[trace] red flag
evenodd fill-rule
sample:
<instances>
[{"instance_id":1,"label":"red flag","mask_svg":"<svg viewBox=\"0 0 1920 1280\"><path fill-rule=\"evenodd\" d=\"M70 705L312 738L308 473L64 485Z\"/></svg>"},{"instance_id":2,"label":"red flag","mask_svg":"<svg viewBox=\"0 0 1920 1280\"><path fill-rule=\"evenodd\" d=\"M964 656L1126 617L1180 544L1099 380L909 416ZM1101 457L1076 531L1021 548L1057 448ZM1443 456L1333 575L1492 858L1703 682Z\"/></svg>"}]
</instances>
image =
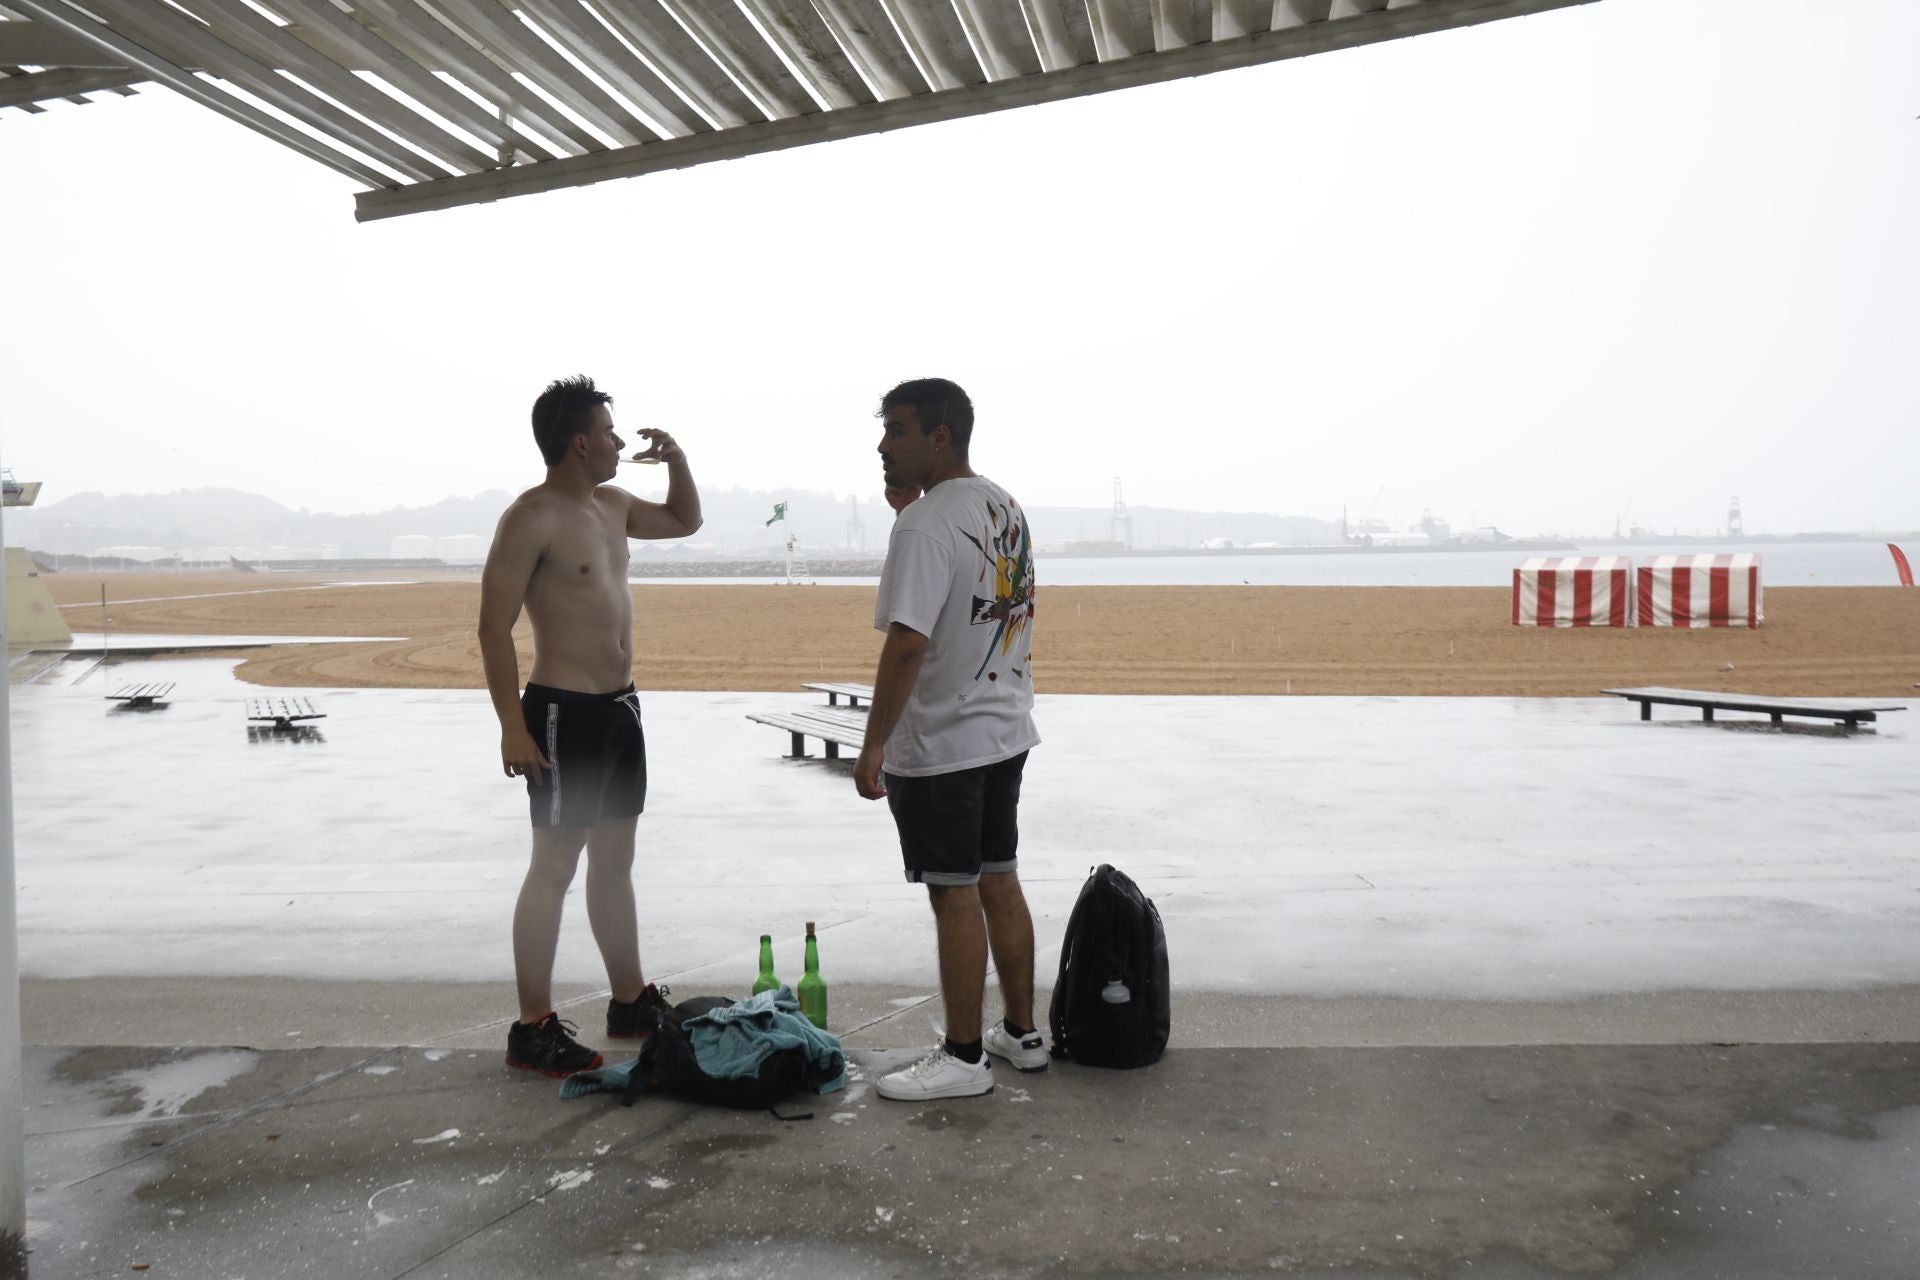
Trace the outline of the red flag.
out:
<instances>
[{"instance_id":1,"label":"red flag","mask_svg":"<svg viewBox=\"0 0 1920 1280\"><path fill-rule=\"evenodd\" d=\"M1896 544L1888 543L1888 548L1893 557L1900 580L1901 585L1911 587L1915 585L1912 570L1906 556Z\"/></svg>"}]
</instances>

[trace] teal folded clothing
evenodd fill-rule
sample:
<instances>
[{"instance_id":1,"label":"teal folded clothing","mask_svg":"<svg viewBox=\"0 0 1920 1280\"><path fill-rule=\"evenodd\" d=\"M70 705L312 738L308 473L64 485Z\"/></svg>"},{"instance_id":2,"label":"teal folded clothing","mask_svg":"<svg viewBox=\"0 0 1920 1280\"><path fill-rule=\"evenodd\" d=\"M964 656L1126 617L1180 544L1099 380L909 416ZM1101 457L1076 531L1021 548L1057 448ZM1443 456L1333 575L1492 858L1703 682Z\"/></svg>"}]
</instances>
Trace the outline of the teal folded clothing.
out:
<instances>
[{"instance_id":1,"label":"teal folded clothing","mask_svg":"<svg viewBox=\"0 0 1920 1280\"><path fill-rule=\"evenodd\" d=\"M610 1066L577 1073L564 1079L560 1091L562 1099L571 1099L602 1090L623 1092L640 1061L637 1057Z\"/></svg>"},{"instance_id":2,"label":"teal folded clothing","mask_svg":"<svg viewBox=\"0 0 1920 1280\"><path fill-rule=\"evenodd\" d=\"M812 1075L826 1079L816 1090L823 1095L845 1087L845 1057L838 1038L814 1026L801 1012L791 989L782 986L737 1003L687 1020L684 1024L701 1070L719 1079L756 1075L766 1056L785 1049L798 1048L803 1052Z\"/></svg>"},{"instance_id":3,"label":"teal folded clothing","mask_svg":"<svg viewBox=\"0 0 1920 1280\"><path fill-rule=\"evenodd\" d=\"M685 1019L680 1025L700 1072L716 1080L756 1077L769 1055L798 1048L806 1064L806 1078L823 1082L814 1087L818 1094L832 1093L845 1087L845 1057L838 1038L816 1027L800 1012L798 1002L789 988L782 986L725 1007ZM642 1059L634 1059L568 1076L559 1087L562 1099L571 1099L599 1091L626 1092ZM659 1088L658 1081L643 1081L645 1088ZM669 1027L654 1034L671 1034Z\"/></svg>"}]
</instances>

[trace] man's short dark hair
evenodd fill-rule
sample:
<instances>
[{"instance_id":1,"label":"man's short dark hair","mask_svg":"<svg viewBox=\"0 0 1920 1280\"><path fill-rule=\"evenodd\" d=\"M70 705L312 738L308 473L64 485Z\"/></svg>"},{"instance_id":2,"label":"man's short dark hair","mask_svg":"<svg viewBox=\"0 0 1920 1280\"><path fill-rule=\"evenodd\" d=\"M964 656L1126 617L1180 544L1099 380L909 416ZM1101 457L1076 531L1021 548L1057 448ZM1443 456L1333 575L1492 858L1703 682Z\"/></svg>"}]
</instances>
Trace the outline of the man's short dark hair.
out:
<instances>
[{"instance_id":1,"label":"man's short dark hair","mask_svg":"<svg viewBox=\"0 0 1920 1280\"><path fill-rule=\"evenodd\" d=\"M590 430L592 407L611 403L612 396L595 388L594 380L584 374L551 382L534 403L531 417L534 437L547 464L554 467L564 460L571 439Z\"/></svg>"},{"instance_id":2,"label":"man's short dark hair","mask_svg":"<svg viewBox=\"0 0 1920 1280\"><path fill-rule=\"evenodd\" d=\"M914 407L917 421L923 432L929 434L944 422L948 427L955 452L963 458L968 454L974 417L973 405L966 392L954 382L941 378L924 378L902 382L883 396L880 412L883 416L887 409L904 405Z\"/></svg>"}]
</instances>

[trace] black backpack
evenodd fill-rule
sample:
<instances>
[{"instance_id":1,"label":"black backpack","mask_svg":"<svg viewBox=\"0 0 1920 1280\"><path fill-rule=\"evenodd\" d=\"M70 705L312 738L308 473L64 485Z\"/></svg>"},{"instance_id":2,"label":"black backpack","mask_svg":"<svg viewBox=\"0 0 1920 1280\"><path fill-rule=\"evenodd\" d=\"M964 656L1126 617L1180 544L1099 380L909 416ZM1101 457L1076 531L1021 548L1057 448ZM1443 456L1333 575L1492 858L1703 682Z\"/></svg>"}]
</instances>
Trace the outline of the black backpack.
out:
<instances>
[{"instance_id":1,"label":"black backpack","mask_svg":"<svg viewBox=\"0 0 1920 1280\"><path fill-rule=\"evenodd\" d=\"M1164 928L1156 907L1123 872L1102 863L1085 882L1068 921L1050 1010L1051 1056L1093 1066L1127 1068L1149 1065L1161 1057L1170 1036L1169 962Z\"/></svg>"},{"instance_id":2,"label":"black backpack","mask_svg":"<svg viewBox=\"0 0 1920 1280\"><path fill-rule=\"evenodd\" d=\"M724 996L695 997L660 1011L657 1027L642 1049L623 1091L622 1106L630 1106L643 1093L664 1092L705 1103L747 1109L772 1111L783 1120L811 1119L811 1111L801 1115L781 1115L775 1109L778 1103L804 1091L811 1092L824 1082L800 1048L783 1049L768 1055L761 1063L757 1076L726 1078L709 1075L700 1065L684 1022L735 1003Z\"/></svg>"}]
</instances>

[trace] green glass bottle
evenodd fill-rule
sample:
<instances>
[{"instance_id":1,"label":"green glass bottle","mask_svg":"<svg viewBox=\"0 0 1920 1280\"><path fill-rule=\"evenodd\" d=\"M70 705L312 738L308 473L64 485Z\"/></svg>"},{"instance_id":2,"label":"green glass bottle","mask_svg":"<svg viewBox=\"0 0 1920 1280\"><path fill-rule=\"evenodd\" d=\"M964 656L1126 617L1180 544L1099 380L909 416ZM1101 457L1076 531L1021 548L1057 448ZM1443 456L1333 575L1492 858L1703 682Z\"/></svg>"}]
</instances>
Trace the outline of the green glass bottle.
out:
<instances>
[{"instance_id":1,"label":"green glass bottle","mask_svg":"<svg viewBox=\"0 0 1920 1280\"><path fill-rule=\"evenodd\" d=\"M827 1027L827 986L819 971L819 959L814 921L806 922L805 971L797 986L797 996L801 1011L815 1026L823 1030Z\"/></svg>"},{"instance_id":2,"label":"green glass bottle","mask_svg":"<svg viewBox=\"0 0 1920 1280\"><path fill-rule=\"evenodd\" d=\"M771 935L762 935L760 941L759 974L752 988L752 994L757 995L763 992L777 988L781 984L774 971L774 966Z\"/></svg>"}]
</instances>

